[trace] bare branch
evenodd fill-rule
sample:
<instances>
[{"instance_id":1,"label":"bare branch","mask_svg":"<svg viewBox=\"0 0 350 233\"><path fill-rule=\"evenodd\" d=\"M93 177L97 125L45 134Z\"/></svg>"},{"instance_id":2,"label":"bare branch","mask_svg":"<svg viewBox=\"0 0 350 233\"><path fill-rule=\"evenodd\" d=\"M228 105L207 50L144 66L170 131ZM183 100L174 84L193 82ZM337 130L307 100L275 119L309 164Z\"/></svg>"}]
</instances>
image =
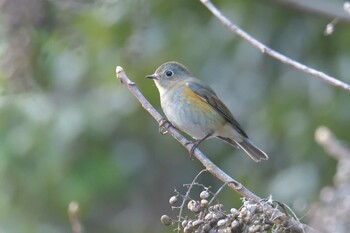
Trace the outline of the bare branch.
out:
<instances>
[{"instance_id":1,"label":"bare branch","mask_svg":"<svg viewBox=\"0 0 350 233\"><path fill-rule=\"evenodd\" d=\"M342 144L327 127L321 126L320 128L319 126L315 132L315 138L316 142L322 146L327 153L338 160L346 159L350 160L350 150L347 146Z\"/></svg>"},{"instance_id":2,"label":"bare branch","mask_svg":"<svg viewBox=\"0 0 350 233\"><path fill-rule=\"evenodd\" d=\"M346 232L350 227L349 217L350 215L350 201L349 197L350 189L350 148L346 145L331 132L331 130L324 126L316 128L315 135L315 139L317 143L321 145L324 150L331 156L337 160L337 168L333 180L333 185L323 187L320 193L320 201L314 204L312 208L309 216L312 224L324 230L324 232Z\"/></svg>"},{"instance_id":3,"label":"bare branch","mask_svg":"<svg viewBox=\"0 0 350 233\"><path fill-rule=\"evenodd\" d=\"M79 205L77 202L73 201L69 203L68 210L68 215L71 222L72 228L72 233L83 233L83 227L80 221L79 212Z\"/></svg>"},{"instance_id":4,"label":"bare branch","mask_svg":"<svg viewBox=\"0 0 350 233\"><path fill-rule=\"evenodd\" d=\"M307 0L309 1L301 0L270 0L271 2L276 3L285 7L289 9L293 9L310 14L316 15L331 19L337 18L341 23L345 23L349 24L350 22L350 15L345 12L341 7L341 3L336 1L320 0Z\"/></svg>"},{"instance_id":5,"label":"bare branch","mask_svg":"<svg viewBox=\"0 0 350 233\"><path fill-rule=\"evenodd\" d=\"M250 35L234 24L226 17L212 4L210 0L200 0L209 10L211 12L226 26L233 32L257 48L263 53L265 53L278 60L283 63L290 65L298 70L317 78L322 80L331 85L342 89L346 91L350 92L350 85L337 79L322 72L309 67L286 56L268 47Z\"/></svg>"},{"instance_id":6,"label":"bare branch","mask_svg":"<svg viewBox=\"0 0 350 233\"><path fill-rule=\"evenodd\" d=\"M118 66L116 68L116 77L121 83L126 85L130 92L135 96L142 106L158 123L167 128L169 134L173 137L189 151L191 150L192 146L187 139L180 134L179 131L166 121L165 122L163 118L141 93L135 83L130 80L126 75L122 67ZM259 202L263 200L258 196L253 193L240 183L232 178L218 167L210 160L196 147L193 154L203 165L207 171L224 183L242 196L246 198L255 202ZM291 232L295 232L302 233L306 231L309 232L318 232L308 226L289 216L277 209L277 210L269 205L264 205L264 211L270 216L274 215L274 221L277 224L285 223L282 225Z\"/></svg>"},{"instance_id":7,"label":"bare branch","mask_svg":"<svg viewBox=\"0 0 350 233\"><path fill-rule=\"evenodd\" d=\"M260 201L260 198L248 190L241 184L237 181L233 179L225 173L207 158L200 150L196 148L194 152L194 156L200 161L209 172L219 179L225 183L231 183L227 185L243 196L249 199L252 199L256 201ZM116 69L117 74L117 78L124 84L126 84L128 88L134 95L139 101L144 109L147 110L158 123L163 123L163 118L141 93L137 87L134 82L130 81L123 70L119 65ZM180 134L178 130L173 127L172 125L165 121L164 127L168 128L168 132L189 151L192 149L191 143L184 137Z\"/></svg>"}]
</instances>

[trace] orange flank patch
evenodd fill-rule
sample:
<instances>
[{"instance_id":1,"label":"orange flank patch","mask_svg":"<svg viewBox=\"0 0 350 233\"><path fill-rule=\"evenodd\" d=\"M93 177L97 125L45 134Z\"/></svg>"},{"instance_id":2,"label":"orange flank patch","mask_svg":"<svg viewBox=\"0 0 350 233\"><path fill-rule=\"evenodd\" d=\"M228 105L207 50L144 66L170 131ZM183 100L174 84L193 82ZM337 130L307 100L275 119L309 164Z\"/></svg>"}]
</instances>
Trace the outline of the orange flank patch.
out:
<instances>
[{"instance_id":1,"label":"orange flank patch","mask_svg":"<svg viewBox=\"0 0 350 233\"><path fill-rule=\"evenodd\" d=\"M200 108L204 111L213 111L213 107L208 104L205 100L194 92L188 87L186 86L184 90L185 92L183 93L187 96L188 100L187 98L188 103L192 104Z\"/></svg>"}]
</instances>

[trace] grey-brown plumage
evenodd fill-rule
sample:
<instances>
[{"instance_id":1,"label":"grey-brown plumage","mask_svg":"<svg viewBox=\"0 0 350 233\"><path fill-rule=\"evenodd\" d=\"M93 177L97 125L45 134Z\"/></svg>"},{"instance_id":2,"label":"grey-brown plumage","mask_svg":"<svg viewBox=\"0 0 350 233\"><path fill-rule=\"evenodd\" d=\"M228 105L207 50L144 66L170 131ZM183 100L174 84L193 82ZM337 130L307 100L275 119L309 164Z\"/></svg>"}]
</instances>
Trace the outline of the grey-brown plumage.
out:
<instances>
[{"instance_id":1,"label":"grey-brown plumage","mask_svg":"<svg viewBox=\"0 0 350 233\"><path fill-rule=\"evenodd\" d=\"M257 162L268 159L268 156L261 150L252 144L244 130L229 110L210 87L200 80L192 76L185 66L176 62L167 62L160 66L153 75L146 76L154 80L160 93L161 105L164 112L170 122L177 128L188 134L196 140L191 152L203 141L211 137L216 137L221 139L233 146L237 148L242 148L253 160Z\"/></svg>"}]
</instances>

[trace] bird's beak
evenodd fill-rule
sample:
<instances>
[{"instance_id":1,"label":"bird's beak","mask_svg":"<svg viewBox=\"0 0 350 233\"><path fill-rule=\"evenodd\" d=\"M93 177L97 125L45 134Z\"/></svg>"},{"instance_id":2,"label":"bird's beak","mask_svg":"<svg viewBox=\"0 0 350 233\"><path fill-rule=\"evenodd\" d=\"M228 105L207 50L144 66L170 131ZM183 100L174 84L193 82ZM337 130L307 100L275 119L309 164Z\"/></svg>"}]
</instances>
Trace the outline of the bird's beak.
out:
<instances>
[{"instance_id":1,"label":"bird's beak","mask_svg":"<svg viewBox=\"0 0 350 233\"><path fill-rule=\"evenodd\" d=\"M151 75L147 75L146 78L153 79L154 80L158 80L158 79L157 75L153 74Z\"/></svg>"}]
</instances>

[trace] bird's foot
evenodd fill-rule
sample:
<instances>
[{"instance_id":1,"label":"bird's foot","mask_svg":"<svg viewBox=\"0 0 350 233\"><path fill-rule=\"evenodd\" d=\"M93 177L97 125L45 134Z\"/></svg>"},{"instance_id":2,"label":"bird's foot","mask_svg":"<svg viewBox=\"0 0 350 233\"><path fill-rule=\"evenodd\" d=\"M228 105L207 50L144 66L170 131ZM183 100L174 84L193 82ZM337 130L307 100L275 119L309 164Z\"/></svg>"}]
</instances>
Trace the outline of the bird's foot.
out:
<instances>
[{"instance_id":1,"label":"bird's foot","mask_svg":"<svg viewBox=\"0 0 350 233\"><path fill-rule=\"evenodd\" d=\"M195 149L199 146L199 144L203 142L205 140L213 135L213 133L208 133L210 134L207 134L204 138L196 140L192 142L191 141L185 144L186 146L190 144L193 144L190 150L189 151L190 158L192 159L192 157L194 154Z\"/></svg>"},{"instance_id":2,"label":"bird's foot","mask_svg":"<svg viewBox=\"0 0 350 233\"><path fill-rule=\"evenodd\" d=\"M159 122L159 132L163 135L167 134L168 132L168 128L171 124L172 126L171 122L164 118L162 118Z\"/></svg>"},{"instance_id":3,"label":"bird's foot","mask_svg":"<svg viewBox=\"0 0 350 233\"><path fill-rule=\"evenodd\" d=\"M196 140L194 141L189 141L186 143L185 144L186 146L191 145L192 145L190 150L189 151L189 155L190 159L193 159L194 152L195 150L198 146L201 141L200 140Z\"/></svg>"}]
</instances>

